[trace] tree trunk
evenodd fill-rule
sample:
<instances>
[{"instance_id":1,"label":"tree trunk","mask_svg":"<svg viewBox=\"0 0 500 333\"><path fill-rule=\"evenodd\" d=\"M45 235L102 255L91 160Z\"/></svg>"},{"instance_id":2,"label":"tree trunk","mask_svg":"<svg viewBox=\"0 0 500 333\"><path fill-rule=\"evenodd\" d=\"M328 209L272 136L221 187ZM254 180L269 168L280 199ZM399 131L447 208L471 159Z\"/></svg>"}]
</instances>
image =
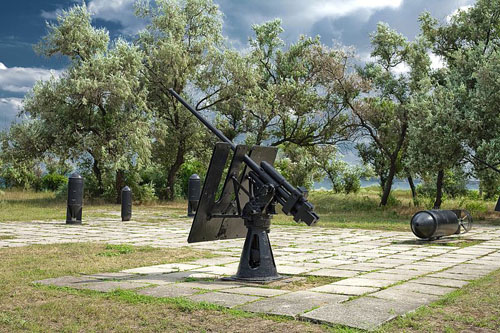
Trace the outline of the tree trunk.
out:
<instances>
[{"instance_id":1,"label":"tree trunk","mask_svg":"<svg viewBox=\"0 0 500 333\"><path fill-rule=\"evenodd\" d=\"M381 188L384 189L386 184L386 177L382 174L379 175L379 176Z\"/></svg>"},{"instance_id":2,"label":"tree trunk","mask_svg":"<svg viewBox=\"0 0 500 333\"><path fill-rule=\"evenodd\" d=\"M396 159L392 159L394 160L391 160L389 173L385 181L385 185L383 189L383 194L381 199L380 206L386 206L388 201L392 186L393 181L396 171Z\"/></svg>"},{"instance_id":3,"label":"tree trunk","mask_svg":"<svg viewBox=\"0 0 500 333\"><path fill-rule=\"evenodd\" d=\"M98 187L97 190L97 195L100 196L104 193L104 189L102 179L102 173L99 167L98 161L94 158L93 165L93 171L96 178Z\"/></svg>"},{"instance_id":4,"label":"tree trunk","mask_svg":"<svg viewBox=\"0 0 500 333\"><path fill-rule=\"evenodd\" d=\"M443 188L444 170L440 170L438 173L437 177L436 188L436 196L433 209L440 209L440 208L442 201L442 197L443 191L442 193Z\"/></svg>"},{"instance_id":5,"label":"tree trunk","mask_svg":"<svg viewBox=\"0 0 500 333\"><path fill-rule=\"evenodd\" d=\"M413 203L414 203L414 206L416 206L416 195L417 197L415 185L413 181L413 179L411 175L408 175L407 179L411 190Z\"/></svg>"},{"instance_id":6,"label":"tree trunk","mask_svg":"<svg viewBox=\"0 0 500 333\"><path fill-rule=\"evenodd\" d=\"M115 186L116 196L116 202L117 204L121 204L121 191L125 184L124 183L125 177L124 170L120 169L116 172Z\"/></svg>"},{"instance_id":7,"label":"tree trunk","mask_svg":"<svg viewBox=\"0 0 500 333\"><path fill-rule=\"evenodd\" d=\"M185 151L184 142L179 142L179 145L177 149L176 158L174 163L173 163L168 171L167 179L166 200L173 200L175 196L175 183L178 171L184 162Z\"/></svg>"}]
</instances>

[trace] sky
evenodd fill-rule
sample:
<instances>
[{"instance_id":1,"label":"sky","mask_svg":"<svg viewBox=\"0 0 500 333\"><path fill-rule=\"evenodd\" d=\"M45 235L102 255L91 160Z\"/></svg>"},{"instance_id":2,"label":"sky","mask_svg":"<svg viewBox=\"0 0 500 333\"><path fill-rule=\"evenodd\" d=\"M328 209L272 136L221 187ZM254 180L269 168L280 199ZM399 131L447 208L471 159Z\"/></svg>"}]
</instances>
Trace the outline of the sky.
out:
<instances>
[{"instance_id":1,"label":"sky","mask_svg":"<svg viewBox=\"0 0 500 333\"><path fill-rule=\"evenodd\" d=\"M279 17L282 21L285 30L282 37L288 44L296 41L299 35L320 36L323 43L330 46L339 44L355 48L361 60L368 60L370 52L369 34L374 31L378 22L384 21L411 40L419 33L418 16L424 11L429 11L437 20L444 21L459 8L465 8L476 2L472 0L306 0L214 0L219 6L224 16L223 32L229 44L238 49L245 49L252 34L251 26ZM22 106L22 98L33 86L37 80L45 80L62 72L67 64L67 60L61 57L48 59L38 55L33 51L33 47L46 33L46 21L53 21L61 10L81 2L81 0L1 0L0 9L0 130L7 128ZM86 0L87 6L93 14L95 26L108 28L112 39L121 36L128 39L145 26L144 22L136 18L133 13L133 0ZM433 59L438 67L440 59Z\"/></svg>"}]
</instances>

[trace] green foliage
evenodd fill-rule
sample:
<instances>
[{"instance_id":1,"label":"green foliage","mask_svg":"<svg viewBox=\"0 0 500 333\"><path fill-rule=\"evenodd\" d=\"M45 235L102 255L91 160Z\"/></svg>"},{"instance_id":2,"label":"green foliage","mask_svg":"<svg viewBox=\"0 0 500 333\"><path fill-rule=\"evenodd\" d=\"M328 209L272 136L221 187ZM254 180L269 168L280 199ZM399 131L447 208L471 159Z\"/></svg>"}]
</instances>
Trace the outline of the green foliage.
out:
<instances>
[{"instance_id":1,"label":"green foliage","mask_svg":"<svg viewBox=\"0 0 500 333\"><path fill-rule=\"evenodd\" d=\"M372 63L368 63L358 70L363 79L370 82L370 93L358 101L354 99L350 102L354 123L370 141L363 143L359 143L357 147L365 164L370 164L381 180L384 190L381 200L381 205L387 205L394 177L402 170L408 142L408 130L412 112L416 110L413 106L413 96L426 93L429 89L427 84L430 68L430 62L425 42L420 37L410 43L400 34L385 24L379 23L376 30L371 36L371 42L373 50L371 54L376 60ZM404 66L410 70L406 73L394 70Z\"/></svg>"},{"instance_id":2,"label":"green foliage","mask_svg":"<svg viewBox=\"0 0 500 333\"><path fill-rule=\"evenodd\" d=\"M39 149L42 153L50 152L64 160L68 157L81 164L81 168L93 174L89 188L92 193L98 196L116 197L119 177L116 177L117 184L112 184L116 174L147 163L150 156L150 146L148 116L148 109L145 102L147 91L142 83L143 63L143 54L138 48L120 39L110 42L106 30L94 28L91 24L91 17L85 5L77 5L59 15L56 23L50 24L48 33L38 47L39 51L46 56L61 55L70 58L71 63L60 77L38 82L24 100L24 111L35 121L27 124L28 128L41 129L37 137Z\"/></svg>"},{"instance_id":3,"label":"green foliage","mask_svg":"<svg viewBox=\"0 0 500 333\"><path fill-rule=\"evenodd\" d=\"M373 172L370 167L364 166L353 166L342 160L335 147L331 146L319 146L314 148L313 152L315 160L321 173L322 177L326 176L332 184L332 188L335 193L340 193L342 192L346 194L358 192L361 185L360 178L372 178Z\"/></svg>"},{"instance_id":4,"label":"green foliage","mask_svg":"<svg viewBox=\"0 0 500 333\"><path fill-rule=\"evenodd\" d=\"M500 174L499 174L491 170L485 169L477 172L480 181L479 185L479 189L486 199L497 198L500 193Z\"/></svg>"},{"instance_id":5,"label":"green foliage","mask_svg":"<svg viewBox=\"0 0 500 333\"><path fill-rule=\"evenodd\" d=\"M286 144L280 147L282 149L279 157L275 164L275 166L284 177L294 186L299 186L304 187L310 191L315 181L321 180L322 175L315 160L314 152L309 149L291 144Z\"/></svg>"},{"instance_id":6,"label":"green foliage","mask_svg":"<svg viewBox=\"0 0 500 333\"><path fill-rule=\"evenodd\" d=\"M467 196L469 191L467 189L468 176L461 167L456 167L446 171L445 174L443 184L443 191L446 197L454 198ZM436 195L436 174L430 177L423 177L423 183L417 186L417 192L419 196L430 198L434 198Z\"/></svg>"},{"instance_id":7,"label":"green foliage","mask_svg":"<svg viewBox=\"0 0 500 333\"><path fill-rule=\"evenodd\" d=\"M42 185L42 189L53 191L57 190L68 182L68 178L66 176L58 174L50 173L42 177L41 180Z\"/></svg>"},{"instance_id":8,"label":"green foliage","mask_svg":"<svg viewBox=\"0 0 500 333\"><path fill-rule=\"evenodd\" d=\"M183 163L180 169L176 184L179 186L180 190L177 192L179 197L187 198L188 192L188 185L189 179L193 174L197 174L200 176L203 186L203 178L206 173L207 166L200 161L195 159L191 159Z\"/></svg>"},{"instance_id":9,"label":"green foliage","mask_svg":"<svg viewBox=\"0 0 500 333\"><path fill-rule=\"evenodd\" d=\"M500 5L500 0L478 0L474 5L465 10L460 10L450 18L448 22L441 24L428 13L424 13L420 18L423 34L432 46L433 52L444 59L447 66L445 75L446 79L442 83L454 96L447 104L454 111L453 124L457 127L456 140L466 151L465 157L479 174L486 165L478 160L484 161L494 168L500 173L498 166L500 162L500 137L498 129L500 128L500 110L498 106L500 99L499 91L500 87L500 17L497 10Z\"/></svg>"}]
</instances>

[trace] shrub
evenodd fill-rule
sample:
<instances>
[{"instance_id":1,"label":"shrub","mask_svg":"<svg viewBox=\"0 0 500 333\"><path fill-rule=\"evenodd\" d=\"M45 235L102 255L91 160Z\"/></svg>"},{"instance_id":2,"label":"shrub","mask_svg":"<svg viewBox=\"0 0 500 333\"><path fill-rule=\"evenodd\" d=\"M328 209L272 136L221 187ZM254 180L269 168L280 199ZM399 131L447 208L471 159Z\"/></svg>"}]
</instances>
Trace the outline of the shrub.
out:
<instances>
[{"instance_id":1,"label":"shrub","mask_svg":"<svg viewBox=\"0 0 500 333\"><path fill-rule=\"evenodd\" d=\"M42 189L46 190L55 191L59 189L62 185L67 183L68 179L63 175L52 173L50 173L42 177L41 181L41 185Z\"/></svg>"}]
</instances>

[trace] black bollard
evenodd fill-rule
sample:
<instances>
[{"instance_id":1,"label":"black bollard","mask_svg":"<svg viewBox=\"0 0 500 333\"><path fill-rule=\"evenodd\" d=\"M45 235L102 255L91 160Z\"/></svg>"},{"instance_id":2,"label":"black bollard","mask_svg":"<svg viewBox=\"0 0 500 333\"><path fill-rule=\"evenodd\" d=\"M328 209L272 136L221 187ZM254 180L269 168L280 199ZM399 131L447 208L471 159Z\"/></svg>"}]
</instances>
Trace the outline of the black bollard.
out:
<instances>
[{"instance_id":1,"label":"black bollard","mask_svg":"<svg viewBox=\"0 0 500 333\"><path fill-rule=\"evenodd\" d=\"M194 174L190 176L188 183L188 216L195 216L195 213L197 209L201 193L201 181L200 177L196 174Z\"/></svg>"},{"instance_id":2,"label":"black bollard","mask_svg":"<svg viewBox=\"0 0 500 333\"><path fill-rule=\"evenodd\" d=\"M69 177L68 186L67 214L66 224L81 224L82 222L83 193L84 180L78 173L74 173Z\"/></svg>"},{"instance_id":3,"label":"black bollard","mask_svg":"<svg viewBox=\"0 0 500 333\"><path fill-rule=\"evenodd\" d=\"M121 194L121 213L122 221L128 221L131 219L132 215L132 193L131 189L127 186L126 186L122 189Z\"/></svg>"}]
</instances>

